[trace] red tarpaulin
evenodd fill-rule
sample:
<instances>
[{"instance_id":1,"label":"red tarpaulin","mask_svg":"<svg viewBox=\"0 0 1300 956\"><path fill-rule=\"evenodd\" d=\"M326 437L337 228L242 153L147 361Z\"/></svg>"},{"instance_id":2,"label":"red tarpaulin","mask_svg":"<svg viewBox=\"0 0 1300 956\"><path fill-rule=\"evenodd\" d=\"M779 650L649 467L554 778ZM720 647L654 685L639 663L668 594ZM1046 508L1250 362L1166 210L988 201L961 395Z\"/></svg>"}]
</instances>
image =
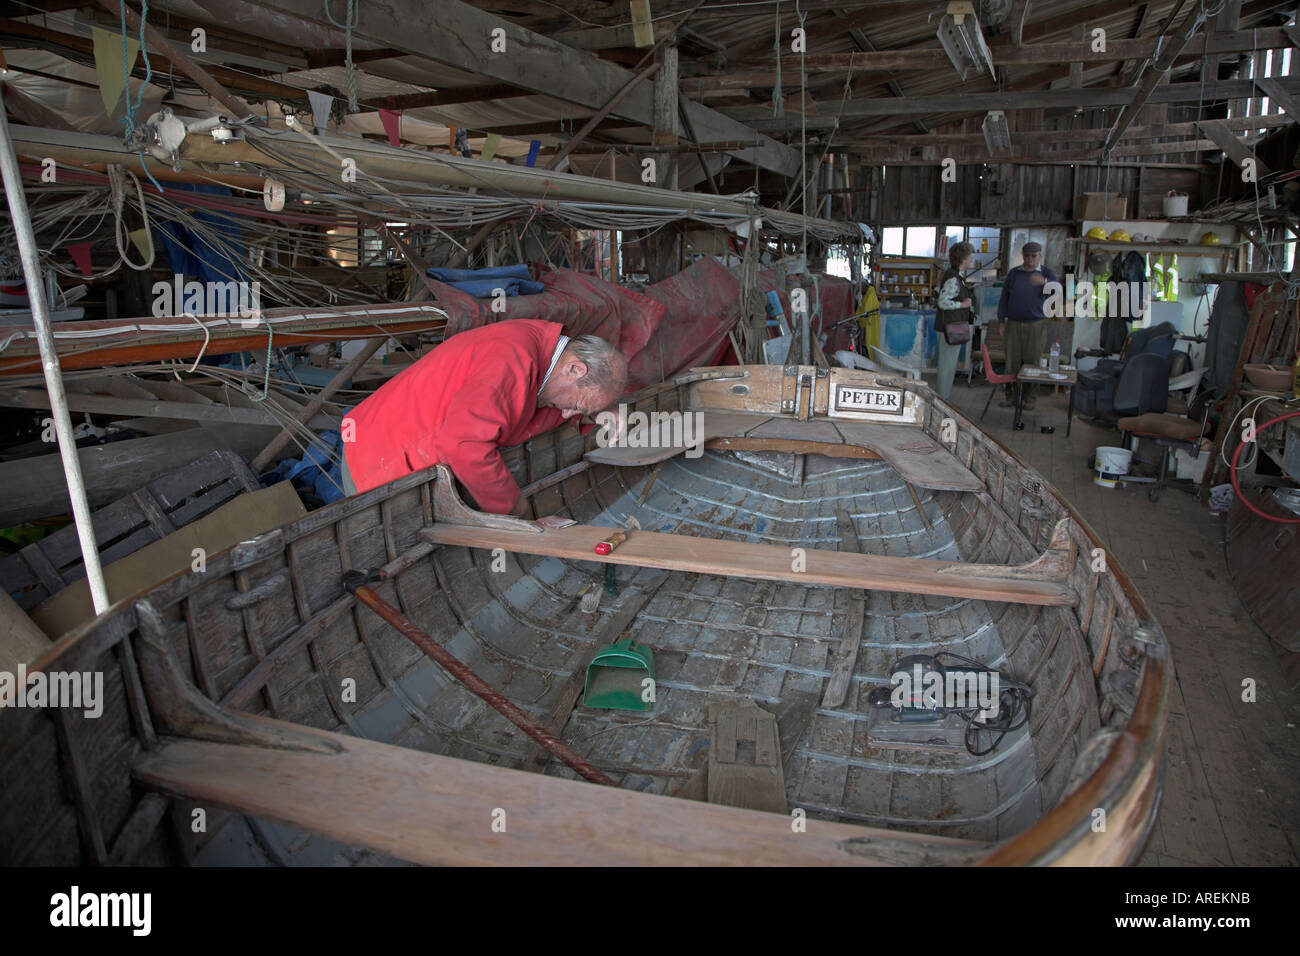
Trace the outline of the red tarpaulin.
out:
<instances>
[{"instance_id":1,"label":"red tarpaulin","mask_svg":"<svg viewBox=\"0 0 1300 956\"><path fill-rule=\"evenodd\" d=\"M538 275L546 290L541 294L507 297L502 312L493 312L491 298L478 299L431 279L437 304L448 312L447 335L496 321L527 318L561 322L569 335L596 334L616 344L629 361L629 392L663 381L692 367L731 362L728 334L740 317L740 286L735 276L714 258L705 258L640 294L589 275L562 268ZM806 277L809 309L821 303L823 330L854 312L850 282L836 277L818 275L816 289ZM764 292L775 288L775 275L770 270L759 274ZM786 316L790 315L789 297L779 289Z\"/></svg>"}]
</instances>

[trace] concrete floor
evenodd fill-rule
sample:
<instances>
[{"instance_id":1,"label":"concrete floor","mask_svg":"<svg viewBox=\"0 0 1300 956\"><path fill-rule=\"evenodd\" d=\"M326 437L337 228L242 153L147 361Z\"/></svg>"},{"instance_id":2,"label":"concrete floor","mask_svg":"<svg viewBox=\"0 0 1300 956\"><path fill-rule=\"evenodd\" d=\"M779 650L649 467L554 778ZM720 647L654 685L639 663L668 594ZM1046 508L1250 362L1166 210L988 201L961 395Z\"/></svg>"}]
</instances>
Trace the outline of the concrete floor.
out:
<instances>
[{"instance_id":1,"label":"concrete floor","mask_svg":"<svg viewBox=\"0 0 1300 956\"><path fill-rule=\"evenodd\" d=\"M1271 640L1254 625L1232 586L1224 558L1225 520L1176 486L1166 489L1156 504L1149 501L1145 485L1105 489L1094 485L1086 462L1097 445L1120 445L1118 431L1097 428L1076 417L1070 438L1066 436L1066 395L1040 396L1035 409L1024 414L1025 430L1012 431L1013 409L999 407L995 398L981 426L1039 471L1070 500L1118 559L1156 614L1172 646L1177 679L1170 713L1165 790L1158 822L1140 865L1262 866L1298 864L1300 856L1300 693L1288 688ZM960 376L950 398L977 422L990 388L978 378L973 388ZM1244 679L1255 679L1256 701L1242 702ZM1041 434L1039 425L1055 425L1054 434ZM1295 568L1278 571L1298 575Z\"/></svg>"}]
</instances>

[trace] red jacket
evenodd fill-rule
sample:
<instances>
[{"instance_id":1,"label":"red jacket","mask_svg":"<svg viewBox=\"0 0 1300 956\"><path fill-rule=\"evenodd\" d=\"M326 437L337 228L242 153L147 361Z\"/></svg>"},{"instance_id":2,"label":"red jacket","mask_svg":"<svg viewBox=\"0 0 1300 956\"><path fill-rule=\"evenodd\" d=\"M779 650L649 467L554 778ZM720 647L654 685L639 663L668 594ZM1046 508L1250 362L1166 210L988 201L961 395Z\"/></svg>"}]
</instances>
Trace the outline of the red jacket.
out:
<instances>
[{"instance_id":1,"label":"red jacket","mask_svg":"<svg viewBox=\"0 0 1300 956\"><path fill-rule=\"evenodd\" d=\"M532 320L514 320L495 323L453 335L358 405L344 420L344 436L348 436L348 421L355 423L353 440L343 444L348 468L359 493L439 463L447 464L476 500L481 511L504 514L516 507L519 490L498 449L520 443L563 423L559 408L537 408L537 397L562 332L561 324Z\"/></svg>"}]
</instances>

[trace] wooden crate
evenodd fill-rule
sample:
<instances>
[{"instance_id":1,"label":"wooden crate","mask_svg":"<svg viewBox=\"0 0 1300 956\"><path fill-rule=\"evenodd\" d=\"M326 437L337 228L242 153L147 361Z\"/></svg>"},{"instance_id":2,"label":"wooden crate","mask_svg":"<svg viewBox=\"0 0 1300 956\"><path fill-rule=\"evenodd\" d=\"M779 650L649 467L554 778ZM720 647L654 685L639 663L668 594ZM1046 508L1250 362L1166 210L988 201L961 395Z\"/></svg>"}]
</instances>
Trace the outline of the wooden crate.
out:
<instances>
[{"instance_id":1,"label":"wooden crate","mask_svg":"<svg viewBox=\"0 0 1300 956\"><path fill-rule=\"evenodd\" d=\"M216 450L92 513L92 520L102 563L109 564L212 512L239 494L260 489L260 485L241 457L230 451ZM70 525L0 560L0 583L23 609L28 611L69 584L86 576L75 525Z\"/></svg>"}]
</instances>

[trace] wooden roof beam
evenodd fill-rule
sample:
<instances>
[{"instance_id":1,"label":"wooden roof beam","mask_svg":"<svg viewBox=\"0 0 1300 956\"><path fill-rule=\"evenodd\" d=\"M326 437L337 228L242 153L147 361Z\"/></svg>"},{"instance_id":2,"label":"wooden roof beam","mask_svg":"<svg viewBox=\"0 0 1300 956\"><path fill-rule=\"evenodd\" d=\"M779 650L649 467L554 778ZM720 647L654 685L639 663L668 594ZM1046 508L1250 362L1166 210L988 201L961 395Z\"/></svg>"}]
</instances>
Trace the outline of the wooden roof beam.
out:
<instances>
[{"instance_id":1,"label":"wooden roof beam","mask_svg":"<svg viewBox=\"0 0 1300 956\"><path fill-rule=\"evenodd\" d=\"M992 51L995 66L1051 65L1065 63L1096 64L1109 61L1146 61L1156 53L1158 38L1109 39L1105 53L1092 52L1092 40L1029 44L1018 48L1001 47ZM896 50L808 55L803 59L807 73L871 73L912 72L929 73L947 68L950 62L943 50L928 43ZM1292 40L1282 27L1255 31L1239 31L1192 37L1179 56L1186 58L1278 48L1292 45ZM691 93L727 89L744 89L775 82L775 61L766 61L748 69L740 69L714 75L692 77L681 82L683 90ZM789 71L783 68L783 84Z\"/></svg>"},{"instance_id":2,"label":"wooden roof beam","mask_svg":"<svg viewBox=\"0 0 1300 956\"><path fill-rule=\"evenodd\" d=\"M849 100L840 115L842 128L845 120L868 117L909 117L916 114L975 113L999 109L1006 111L1049 108L1091 108L1123 106L1133 101L1133 93L1130 89L1112 87L1071 90L966 93L910 97L894 100L887 99ZM1257 95L1252 80L1231 80L1214 83L1186 82L1157 86L1146 101L1160 103L1209 101L1218 99L1251 97ZM728 114L756 128L784 128L784 120L773 121L768 110L762 107L731 109ZM824 115L808 115L807 128L825 129L834 125L837 110L828 106ZM1292 94L1300 93L1300 78L1278 79L1279 87Z\"/></svg>"},{"instance_id":3,"label":"wooden roof beam","mask_svg":"<svg viewBox=\"0 0 1300 956\"><path fill-rule=\"evenodd\" d=\"M417 0L391 0L386 4L369 6L353 37L370 45L389 47L463 70L477 73L489 80L521 87L592 110L599 110L635 74L582 51L578 51L457 0L441 0L436 5ZM732 154L738 159L789 176L798 170L798 152L717 111L689 101L692 123L703 141L759 140L763 146ZM328 25L324 7L316 0L243 0L247 4L321 25ZM653 92L644 86L631 90L614 114L652 128L654 121ZM493 36L500 38L494 52ZM498 52L503 39L506 52Z\"/></svg>"}]
</instances>

